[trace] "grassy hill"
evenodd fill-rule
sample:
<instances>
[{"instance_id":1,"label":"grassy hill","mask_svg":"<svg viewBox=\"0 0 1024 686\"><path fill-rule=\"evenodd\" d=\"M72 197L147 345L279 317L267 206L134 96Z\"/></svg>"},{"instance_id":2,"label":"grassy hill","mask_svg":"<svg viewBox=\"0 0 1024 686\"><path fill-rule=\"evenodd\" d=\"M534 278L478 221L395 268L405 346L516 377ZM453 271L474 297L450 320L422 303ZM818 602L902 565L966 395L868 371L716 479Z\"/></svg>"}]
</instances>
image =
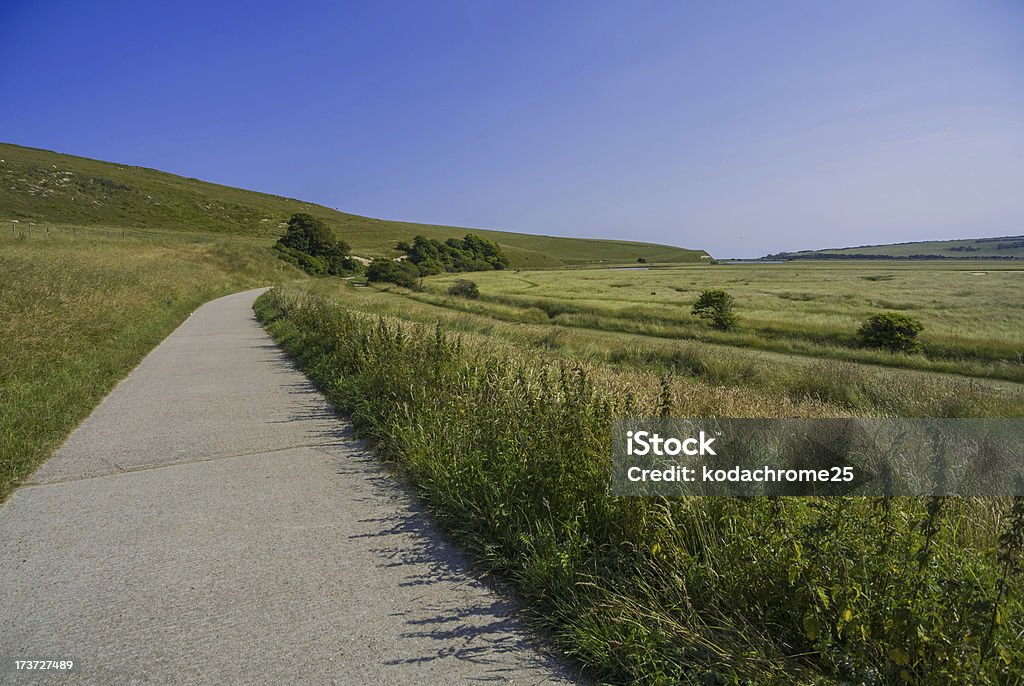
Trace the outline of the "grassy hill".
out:
<instances>
[{"instance_id":1,"label":"grassy hill","mask_svg":"<svg viewBox=\"0 0 1024 686\"><path fill-rule=\"evenodd\" d=\"M281 235L287 218L295 212L307 212L322 219L361 256L395 255L394 244L419 234L438 239L463 236L471 229L383 220L344 213L308 202L205 182L145 168L123 165L0 143L0 222L7 219L52 224L201 232L250 237L271 242ZM516 267L549 267L600 262L632 262L641 256L652 262L699 262L704 251L637 242L554 237L477 229L471 231L502 244Z\"/></svg>"},{"instance_id":2,"label":"grassy hill","mask_svg":"<svg viewBox=\"0 0 1024 686\"><path fill-rule=\"evenodd\" d=\"M775 259L971 259L1024 259L1024 235L1002 237L937 241L926 241L791 252L783 252L766 257Z\"/></svg>"}]
</instances>

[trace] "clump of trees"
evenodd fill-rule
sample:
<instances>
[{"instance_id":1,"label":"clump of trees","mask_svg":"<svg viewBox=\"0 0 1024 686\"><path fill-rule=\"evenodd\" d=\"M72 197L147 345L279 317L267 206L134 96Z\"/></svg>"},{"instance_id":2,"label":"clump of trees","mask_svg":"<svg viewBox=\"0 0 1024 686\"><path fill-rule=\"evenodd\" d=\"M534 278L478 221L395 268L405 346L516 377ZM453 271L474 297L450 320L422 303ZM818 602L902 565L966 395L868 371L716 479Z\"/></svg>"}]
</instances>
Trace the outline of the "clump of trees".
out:
<instances>
[{"instance_id":1,"label":"clump of trees","mask_svg":"<svg viewBox=\"0 0 1024 686\"><path fill-rule=\"evenodd\" d=\"M479 298L480 294L479 288L474 281L466 279L456 279L451 285L448 290L449 295L474 299Z\"/></svg>"},{"instance_id":2,"label":"clump of trees","mask_svg":"<svg viewBox=\"0 0 1024 686\"><path fill-rule=\"evenodd\" d=\"M895 352L913 353L919 351L921 346L917 336L923 329L923 323L909 316L893 312L886 312L873 315L863 322L857 333L857 337L860 343L867 347L885 349Z\"/></svg>"},{"instance_id":3,"label":"clump of trees","mask_svg":"<svg viewBox=\"0 0 1024 686\"><path fill-rule=\"evenodd\" d=\"M700 295L691 310L692 314L708 321L712 327L721 330L731 329L736 323L736 316L734 312L734 298L724 290L705 290Z\"/></svg>"},{"instance_id":4,"label":"clump of trees","mask_svg":"<svg viewBox=\"0 0 1024 686\"><path fill-rule=\"evenodd\" d=\"M497 243L468 233L463 239L452 238L443 242L419 235L414 238L412 243L400 242L395 248L405 253L405 259L393 260L383 258L375 259L367 269L366 276L369 281L390 282L409 288L416 288L421 277L450 272L484 271L506 269L510 263L508 258Z\"/></svg>"},{"instance_id":5,"label":"clump of trees","mask_svg":"<svg viewBox=\"0 0 1024 686\"><path fill-rule=\"evenodd\" d=\"M306 213L297 213L292 215L288 222L286 234L279 239L274 247L280 258L302 269L312 275L341 275L357 271L360 265L350 254L350 247L347 243L336 238L332 231L324 222Z\"/></svg>"},{"instance_id":6,"label":"clump of trees","mask_svg":"<svg viewBox=\"0 0 1024 686\"><path fill-rule=\"evenodd\" d=\"M407 255L407 261L417 266L421 275L425 276L447 272L483 271L506 269L510 263L508 258L497 243L468 233L463 239L452 238L443 242L419 235L414 238L412 243L402 242L395 246Z\"/></svg>"}]
</instances>

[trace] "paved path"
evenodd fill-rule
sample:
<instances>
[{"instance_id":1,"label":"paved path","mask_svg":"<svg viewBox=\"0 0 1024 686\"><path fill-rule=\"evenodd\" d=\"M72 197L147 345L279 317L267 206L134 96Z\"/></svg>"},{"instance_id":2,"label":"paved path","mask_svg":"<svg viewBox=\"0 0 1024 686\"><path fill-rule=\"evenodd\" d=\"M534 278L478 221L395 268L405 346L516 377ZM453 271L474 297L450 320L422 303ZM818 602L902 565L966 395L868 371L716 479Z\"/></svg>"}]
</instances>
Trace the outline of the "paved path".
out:
<instances>
[{"instance_id":1,"label":"paved path","mask_svg":"<svg viewBox=\"0 0 1024 686\"><path fill-rule=\"evenodd\" d=\"M568 683L557 666L527 645L507 603L468 575L465 563L437 534L411 501L332 414L322 396L285 359L252 316L251 305L260 290L225 297L201 307L112 392L57 453L0 509L0 656L23 658L75 658L80 671L65 675L0 672L0 683L330 684Z\"/></svg>"}]
</instances>

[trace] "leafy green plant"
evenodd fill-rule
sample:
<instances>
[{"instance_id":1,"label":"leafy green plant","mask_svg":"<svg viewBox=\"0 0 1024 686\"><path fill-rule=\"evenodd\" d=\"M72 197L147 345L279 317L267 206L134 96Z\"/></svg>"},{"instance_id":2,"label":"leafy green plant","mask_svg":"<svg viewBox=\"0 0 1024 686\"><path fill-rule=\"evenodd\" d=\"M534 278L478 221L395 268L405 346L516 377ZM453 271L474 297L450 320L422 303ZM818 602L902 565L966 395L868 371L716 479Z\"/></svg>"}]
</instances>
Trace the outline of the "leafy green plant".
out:
<instances>
[{"instance_id":1,"label":"leafy green plant","mask_svg":"<svg viewBox=\"0 0 1024 686\"><path fill-rule=\"evenodd\" d=\"M454 296L463 297L471 299L477 299L480 295L479 289L476 283L471 280L465 279L456 279L448 289L448 294Z\"/></svg>"},{"instance_id":2,"label":"leafy green plant","mask_svg":"<svg viewBox=\"0 0 1024 686\"><path fill-rule=\"evenodd\" d=\"M886 312L873 315L863 323L857 333L857 337L861 344L867 347L886 349L895 352L911 353L920 350L920 341L916 338L923 329L923 323L909 316L893 312Z\"/></svg>"},{"instance_id":3,"label":"leafy green plant","mask_svg":"<svg viewBox=\"0 0 1024 686\"><path fill-rule=\"evenodd\" d=\"M734 310L734 298L724 290L705 290L700 295L691 310L691 314L709 321L712 327L721 330L727 330L733 327L736 321Z\"/></svg>"},{"instance_id":4,"label":"leafy green plant","mask_svg":"<svg viewBox=\"0 0 1024 686\"><path fill-rule=\"evenodd\" d=\"M412 289L417 288L421 274L417 266L405 260L393 260L386 258L378 258L373 260L366 270L366 277L369 282L388 282Z\"/></svg>"}]
</instances>

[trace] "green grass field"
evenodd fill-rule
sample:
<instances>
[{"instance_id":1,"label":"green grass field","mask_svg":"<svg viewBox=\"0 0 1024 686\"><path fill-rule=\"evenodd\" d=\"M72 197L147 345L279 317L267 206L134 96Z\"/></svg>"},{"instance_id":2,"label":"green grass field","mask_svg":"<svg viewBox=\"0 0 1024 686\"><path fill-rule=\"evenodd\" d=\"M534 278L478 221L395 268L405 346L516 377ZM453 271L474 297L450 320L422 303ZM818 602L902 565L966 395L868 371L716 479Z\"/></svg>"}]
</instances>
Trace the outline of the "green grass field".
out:
<instances>
[{"instance_id":1,"label":"green grass field","mask_svg":"<svg viewBox=\"0 0 1024 686\"><path fill-rule=\"evenodd\" d=\"M657 262L699 262L704 251L636 242L555 237L384 220L353 215L303 201L219 185L158 171L0 143L0 226L11 219L43 225L125 227L139 230L156 229L253 237L270 244L283 233L288 217L297 212L307 212L323 220L362 257L396 256L395 244L420 234L436 239L460 238L470 231L500 243L516 267L539 267L595 263L633 263L640 257Z\"/></svg>"},{"instance_id":2,"label":"green grass field","mask_svg":"<svg viewBox=\"0 0 1024 686\"><path fill-rule=\"evenodd\" d=\"M670 267L641 270L592 269L480 273L470 277L480 286L481 301L471 303L443 295L456 276L449 275L427 279L428 298L440 306L492 313L495 317L515 321L548 322L566 327L634 333L655 337L701 341L739 348L1001 379L1024 382L1024 265L999 262L854 262L834 263L793 262L781 264L759 264ZM924 323L922 355L893 354L859 348L854 337L861 321L880 311L896 311L914 316ZM701 290L723 288L737 299L738 327L728 332L715 331L689 312Z\"/></svg>"}]
</instances>

